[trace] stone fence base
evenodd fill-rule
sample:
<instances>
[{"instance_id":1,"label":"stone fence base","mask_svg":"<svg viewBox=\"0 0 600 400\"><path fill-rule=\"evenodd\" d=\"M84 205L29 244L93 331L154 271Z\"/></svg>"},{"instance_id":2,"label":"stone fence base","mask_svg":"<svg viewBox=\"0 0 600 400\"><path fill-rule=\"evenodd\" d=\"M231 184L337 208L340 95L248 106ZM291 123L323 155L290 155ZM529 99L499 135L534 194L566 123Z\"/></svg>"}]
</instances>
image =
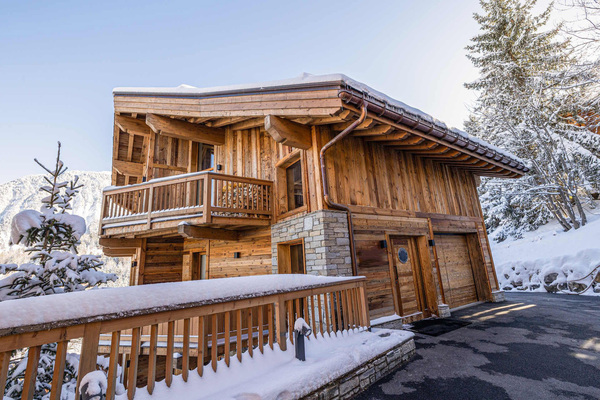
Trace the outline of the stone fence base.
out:
<instances>
[{"instance_id":1,"label":"stone fence base","mask_svg":"<svg viewBox=\"0 0 600 400\"><path fill-rule=\"evenodd\" d=\"M386 352L381 354L360 366L304 397L303 400L335 400L350 399L364 391L370 386L390 373L401 366L406 364L412 359L415 354L415 346L414 339L411 338Z\"/></svg>"},{"instance_id":2,"label":"stone fence base","mask_svg":"<svg viewBox=\"0 0 600 400\"><path fill-rule=\"evenodd\" d=\"M501 290L497 290L499 291L493 291L492 294L492 301L493 303L504 302L505 300L505 292Z\"/></svg>"}]
</instances>

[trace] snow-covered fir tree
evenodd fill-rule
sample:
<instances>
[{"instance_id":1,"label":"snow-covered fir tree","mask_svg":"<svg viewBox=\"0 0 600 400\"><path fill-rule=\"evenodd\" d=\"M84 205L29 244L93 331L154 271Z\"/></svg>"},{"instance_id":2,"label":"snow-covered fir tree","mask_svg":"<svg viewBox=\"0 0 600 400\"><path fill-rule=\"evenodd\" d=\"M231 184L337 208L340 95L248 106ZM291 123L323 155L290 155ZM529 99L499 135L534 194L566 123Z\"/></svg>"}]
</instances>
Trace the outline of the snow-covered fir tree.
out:
<instances>
[{"instance_id":1,"label":"snow-covered fir tree","mask_svg":"<svg viewBox=\"0 0 600 400\"><path fill-rule=\"evenodd\" d=\"M534 0L481 0L482 13L473 15L480 26L480 34L473 38L468 57L480 71L480 79L465 85L470 89L478 91L479 96L470 119L465 125L469 132L510 151L525 161L532 171L523 178L516 180L484 179L480 191L487 226L491 230L501 229L493 235L500 241L510 235L519 237L524 230L531 230L555 217L566 231L586 224L585 206L593 207L592 199L600 192L600 136L591 132L589 115L598 115L597 105L589 101L596 78L596 70L580 64L569 41L560 38L560 26L548 28L552 4L539 15L533 15Z\"/></svg>"},{"instance_id":2,"label":"snow-covered fir tree","mask_svg":"<svg viewBox=\"0 0 600 400\"><path fill-rule=\"evenodd\" d=\"M86 231L85 219L69 213L72 201L81 188L77 177L71 182L61 181L61 176L67 170L60 158L60 141L54 169L47 168L36 159L35 161L50 175L44 178L48 184L39 188L48 195L42 199L41 211L25 210L15 215L12 224L11 243L15 245L20 244L27 246L25 251L30 254L30 262L22 265L10 264L0 266L0 274L5 276L0 279L0 301L9 301L34 296L50 295L85 290L118 278L115 274L108 274L100 271L102 263L97 256L76 254L80 238ZM44 399L49 395L57 346L55 343L42 346L34 399ZM23 388L23 382L27 360L26 352L15 352L10 364L4 398L20 398ZM79 357L75 354L67 354L63 388L63 396L73 396L75 388Z\"/></svg>"}]
</instances>

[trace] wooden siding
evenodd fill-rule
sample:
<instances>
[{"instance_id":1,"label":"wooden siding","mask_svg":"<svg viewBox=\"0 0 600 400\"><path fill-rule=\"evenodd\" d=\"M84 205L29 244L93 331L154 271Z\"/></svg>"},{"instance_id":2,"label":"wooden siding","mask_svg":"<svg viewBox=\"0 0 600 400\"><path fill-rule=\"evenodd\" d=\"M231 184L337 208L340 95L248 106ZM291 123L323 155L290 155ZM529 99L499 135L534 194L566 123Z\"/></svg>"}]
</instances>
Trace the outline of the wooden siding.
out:
<instances>
[{"instance_id":1,"label":"wooden siding","mask_svg":"<svg viewBox=\"0 0 600 400\"><path fill-rule=\"evenodd\" d=\"M234 130L229 127L226 131L225 144L222 146L215 146L215 164L221 164L223 167L223 172L227 174L246 177L275 181L275 166L278 160L292 152L292 148L276 143L266 131L262 128L255 128L244 130Z\"/></svg>"},{"instance_id":2,"label":"wooden siding","mask_svg":"<svg viewBox=\"0 0 600 400\"><path fill-rule=\"evenodd\" d=\"M477 202L474 178L471 172L443 165L428 159L421 158L405 151L400 151L355 137L347 137L343 142L331 148L327 155L327 171L330 183L329 187L332 198L338 203L386 209L468 216L480 216L479 206ZM324 136L323 143L333 136L321 127Z\"/></svg>"},{"instance_id":3,"label":"wooden siding","mask_svg":"<svg viewBox=\"0 0 600 400\"><path fill-rule=\"evenodd\" d=\"M183 245L183 238L152 238L146 240L146 246L145 263L142 274L144 284L182 281Z\"/></svg>"},{"instance_id":4,"label":"wooden siding","mask_svg":"<svg viewBox=\"0 0 600 400\"><path fill-rule=\"evenodd\" d=\"M271 254L271 234L270 227L266 229L256 230L243 235L238 241L220 241L210 240L209 263L209 279L251 275L262 275L272 273ZM234 252L240 252L240 258L234 258Z\"/></svg>"}]
</instances>

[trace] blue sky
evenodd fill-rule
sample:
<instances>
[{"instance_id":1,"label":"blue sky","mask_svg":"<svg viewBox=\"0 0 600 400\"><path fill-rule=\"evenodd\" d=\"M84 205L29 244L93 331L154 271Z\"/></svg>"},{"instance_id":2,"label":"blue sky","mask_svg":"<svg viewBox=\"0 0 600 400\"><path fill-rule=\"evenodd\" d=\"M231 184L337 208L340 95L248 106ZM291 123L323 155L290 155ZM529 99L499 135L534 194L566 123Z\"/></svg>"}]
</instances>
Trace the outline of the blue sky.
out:
<instances>
[{"instance_id":1,"label":"blue sky","mask_svg":"<svg viewBox=\"0 0 600 400\"><path fill-rule=\"evenodd\" d=\"M344 73L412 106L419 108L454 126L460 127L468 114L467 106L475 97L461 85L477 77L477 72L466 58L464 48L479 29L471 16L479 7L475 0L381 1L146 1L23 1L1 0L0 5L0 183L28 174L41 172L33 157L52 163L57 139L63 143L64 160L72 170L109 170L111 161L113 105L112 88L120 86L176 86L183 83L201 87L281 79L297 76L304 72L319 74L339 72Z\"/></svg>"}]
</instances>

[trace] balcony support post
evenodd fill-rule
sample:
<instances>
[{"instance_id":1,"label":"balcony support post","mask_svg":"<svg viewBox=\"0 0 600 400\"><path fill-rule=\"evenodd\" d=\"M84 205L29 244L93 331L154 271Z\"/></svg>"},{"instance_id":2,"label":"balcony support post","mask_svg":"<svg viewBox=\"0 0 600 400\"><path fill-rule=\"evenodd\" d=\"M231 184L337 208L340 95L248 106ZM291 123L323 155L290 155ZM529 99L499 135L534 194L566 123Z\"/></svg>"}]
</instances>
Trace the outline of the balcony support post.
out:
<instances>
[{"instance_id":1,"label":"balcony support post","mask_svg":"<svg viewBox=\"0 0 600 400\"><path fill-rule=\"evenodd\" d=\"M203 217L204 223L208 224L212 222L212 218L211 211L212 200L211 196L212 192L211 188L212 186L212 178L210 173L207 173L203 179Z\"/></svg>"},{"instance_id":2,"label":"balcony support post","mask_svg":"<svg viewBox=\"0 0 600 400\"><path fill-rule=\"evenodd\" d=\"M151 220L153 208L153 206L154 186L150 186L147 192L148 193L147 204L148 204L147 209L148 209L147 214L147 230L151 229Z\"/></svg>"}]
</instances>

